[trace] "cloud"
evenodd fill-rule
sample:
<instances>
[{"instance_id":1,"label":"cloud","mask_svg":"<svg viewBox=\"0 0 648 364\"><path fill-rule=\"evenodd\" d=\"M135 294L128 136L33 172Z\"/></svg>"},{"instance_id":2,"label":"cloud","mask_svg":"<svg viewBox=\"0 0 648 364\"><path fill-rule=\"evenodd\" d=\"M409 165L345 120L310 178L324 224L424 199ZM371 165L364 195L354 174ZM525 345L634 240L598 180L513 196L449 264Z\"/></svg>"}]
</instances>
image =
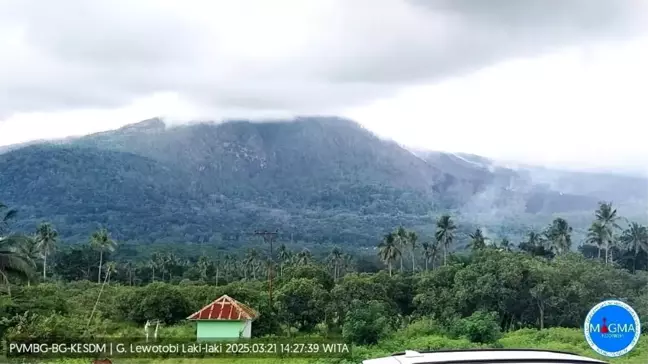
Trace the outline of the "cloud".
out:
<instances>
[{"instance_id":1,"label":"cloud","mask_svg":"<svg viewBox=\"0 0 648 364\"><path fill-rule=\"evenodd\" d=\"M353 0L274 0L201 1L143 0L60 0L56 1L0 0L0 89L0 121L18 113L121 108L157 94L174 93L201 114L222 114L229 110L287 113L330 113L392 95L402 87L433 82L511 58L547 52L561 46L607 37L625 37L643 31L645 2L638 0L492 0L486 1L454 0Z\"/></svg>"}]
</instances>

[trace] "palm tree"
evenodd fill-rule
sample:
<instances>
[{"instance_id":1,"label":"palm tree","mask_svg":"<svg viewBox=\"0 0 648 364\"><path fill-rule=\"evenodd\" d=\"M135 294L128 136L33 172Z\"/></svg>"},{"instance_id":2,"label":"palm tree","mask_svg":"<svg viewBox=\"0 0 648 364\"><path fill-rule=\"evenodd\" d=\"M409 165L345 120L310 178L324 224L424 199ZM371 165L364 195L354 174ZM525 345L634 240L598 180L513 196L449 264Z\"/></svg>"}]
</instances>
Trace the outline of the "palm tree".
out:
<instances>
[{"instance_id":1,"label":"palm tree","mask_svg":"<svg viewBox=\"0 0 648 364\"><path fill-rule=\"evenodd\" d=\"M277 254L279 262L280 270L280 278L283 274L283 268L286 262L290 259L292 255L291 251L287 248L285 244L282 244L279 248Z\"/></svg>"},{"instance_id":2,"label":"palm tree","mask_svg":"<svg viewBox=\"0 0 648 364\"><path fill-rule=\"evenodd\" d=\"M411 251L412 269L412 273L414 273L416 269L415 249L416 251L418 237L416 233L412 231L413 232L409 232L408 237L408 241Z\"/></svg>"},{"instance_id":3,"label":"palm tree","mask_svg":"<svg viewBox=\"0 0 648 364\"><path fill-rule=\"evenodd\" d=\"M100 229L92 234L90 241L91 246L100 253L100 258L98 276L98 283L101 283L101 277L103 261L103 256L104 252L111 252L115 250L116 246L116 242L111 239L107 230L105 229Z\"/></svg>"},{"instance_id":4,"label":"palm tree","mask_svg":"<svg viewBox=\"0 0 648 364\"><path fill-rule=\"evenodd\" d=\"M605 248L606 254L605 259L605 263L608 264L608 260L609 252L611 246L613 242L614 231L621 228L620 227L617 222L619 218L617 214L617 210L612 207L612 203L600 202L598 208L595 212L595 217L597 222L601 224L605 232Z\"/></svg>"},{"instance_id":5,"label":"palm tree","mask_svg":"<svg viewBox=\"0 0 648 364\"><path fill-rule=\"evenodd\" d=\"M256 271L257 265L260 259L259 253L256 249L252 248L253 249L248 249L244 262L244 275L247 279L247 272L250 271L252 272L252 278L256 280Z\"/></svg>"},{"instance_id":6,"label":"palm tree","mask_svg":"<svg viewBox=\"0 0 648 364\"><path fill-rule=\"evenodd\" d=\"M438 253L438 242L434 241L436 242L423 242L422 245L424 255L425 263L425 269L427 272L428 268L428 264L431 260L432 264L432 268L434 271L434 261L436 260Z\"/></svg>"},{"instance_id":7,"label":"palm tree","mask_svg":"<svg viewBox=\"0 0 648 364\"><path fill-rule=\"evenodd\" d=\"M449 215L443 215L437 220L435 237L437 241L443 248L443 264L446 265L447 263L447 256L448 248L452 245L454 237L454 232L457 228Z\"/></svg>"},{"instance_id":8,"label":"palm tree","mask_svg":"<svg viewBox=\"0 0 648 364\"><path fill-rule=\"evenodd\" d=\"M506 251L510 251L511 249L511 244L508 238L503 238L501 242L500 243L500 248Z\"/></svg>"},{"instance_id":9,"label":"palm tree","mask_svg":"<svg viewBox=\"0 0 648 364\"><path fill-rule=\"evenodd\" d=\"M56 246L58 239L58 232L53 228L51 224L47 223L42 223L37 227L36 236L36 240L38 244L42 254L43 258L43 279L46 279L47 263L47 259L49 255L53 252Z\"/></svg>"},{"instance_id":10,"label":"palm tree","mask_svg":"<svg viewBox=\"0 0 648 364\"><path fill-rule=\"evenodd\" d=\"M117 266L115 262L114 262L111 261L106 263L104 268L106 272L105 279L105 280L109 284L111 275L114 275L114 273L117 273Z\"/></svg>"},{"instance_id":11,"label":"palm tree","mask_svg":"<svg viewBox=\"0 0 648 364\"><path fill-rule=\"evenodd\" d=\"M482 230L479 228L477 228L474 233L469 234L469 236L471 240L471 246L473 250L480 250L485 248L486 246L486 238L483 234Z\"/></svg>"},{"instance_id":12,"label":"palm tree","mask_svg":"<svg viewBox=\"0 0 648 364\"><path fill-rule=\"evenodd\" d=\"M306 248L303 249L303 250L296 254L296 264L299 265L306 265L311 263L313 258L311 251Z\"/></svg>"},{"instance_id":13,"label":"palm tree","mask_svg":"<svg viewBox=\"0 0 648 364\"><path fill-rule=\"evenodd\" d=\"M332 249L332 250L328 257L328 261L329 261L333 268L333 273L334 281L337 281L339 277L340 273L341 266L343 262L344 257L342 251L337 246Z\"/></svg>"},{"instance_id":14,"label":"palm tree","mask_svg":"<svg viewBox=\"0 0 648 364\"><path fill-rule=\"evenodd\" d=\"M198 260L197 262L197 266L199 270L200 274L202 280L205 281L207 280L207 273L211 265L211 263L208 257L204 255L201 255Z\"/></svg>"},{"instance_id":15,"label":"palm tree","mask_svg":"<svg viewBox=\"0 0 648 364\"><path fill-rule=\"evenodd\" d=\"M402 253L408 244L409 237L407 232L402 226L397 229L395 236L397 245L398 245L399 249ZM400 265L400 272L402 273L404 269L403 264L403 255L401 254L399 255Z\"/></svg>"},{"instance_id":16,"label":"palm tree","mask_svg":"<svg viewBox=\"0 0 648 364\"><path fill-rule=\"evenodd\" d=\"M392 275L392 265L394 260L401 256L401 252L398 246L397 239L394 233L387 233L382 242L378 245L380 258L384 262L388 265L389 272L390 278Z\"/></svg>"},{"instance_id":17,"label":"palm tree","mask_svg":"<svg viewBox=\"0 0 648 364\"><path fill-rule=\"evenodd\" d=\"M597 246L598 250L598 259L600 259L601 250L606 241L607 233L605 226L599 221L594 221L590 227L589 227L587 236L586 241L589 244Z\"/></svg>"},{"instance_id":18,"label":"palm tree","mask_svg":"<svg viewBox=\"0 0 648 364\"><path fill-rule=\"evenodd\" d=\"M27 236L21 236L20 242L17 245L18 254L22 256L31 266L35 267L42 256L39 246L35 237ZM31 281L30 277L27 277L27 285L30 286Z\"/></svg>"},{"instance_id":19,"label":"palm tree","mask_svg":"<svg viewBox=\"0 0 648 364\"><path fill-rule=\"evenodd\" d=\"M213 262L215 271L215 285L218 286L220 277L221 267L221 257L220 255L216 255Z\"/></svg>"},{"instance_id":20,"label":"palm tree","mask_svg":"<svg viewBox=\"0 0 648 364\"><path fill-rule=\"evenodd\" d=\"M151 282L155 282L155 273L158 266L158 259L157 255L160 254L156 252L154 253L153 253L149 261L146 262L146 266L151 269L152 273L151 280Z\"/></svg>"},{"instance_id":21,"label":"palm tree","mask_svg":"<svg viewBox=\"0 0 648 364\"><path fill-rule=\"evenodd\" d=\"M169 252L162 256L162 270L163 274L168 273L169 282L171 282L174 273L180 264L179 258L172 252ZM164 275L163 278L164 281Z\"/></svg>"},{"instance_id":22,"label":"palm tree","mask_svg":"<svg viewBox=\"0 0 648 364\"><path fill-rule=\"evenodd\" d=\"M556 218L549 227L545 233L547 240L551 242L551 247L557 254L561 254L565 252L570 250L571 246L571 234L573 229L569 225L565 219L561 218Z\"/></svg>"},{"instance_id":23,"label":"palm tree","mask_svg":"<svg viewBox=\"0 0 648 364\"><path fill-rule=\"evenodd\" d=\"M344 253L342 257L342 270L346 273L353 271L354 267L354 259L352 255ZM341 277L342 275L340 272L339 276Z\"/></svg>"},{"instance_id":24,"label":"palm tree","mask_svg":"<svg viewBox=\"0 0 648 364\"><path fill-rule=\"evenodd\" d=\"M627 229L624 230L621 236L621 241L626 244L629 250L634 251L633 266L633 273L636 272L636 265L637 257L641 250L642 250L648 253L648 227L640 225L635 222L632 222Z\"/></svg>"},{"instance_id":25,"label":"palm tree","mask_svg":"<svg viewBox=\"0 0 648 364\"><path fill-rule=\"evenodd\" d=\"M124 264L125 271L126 269L129 285L131 286L133 285L135 269L136 269L132 262L129 261Z\"/></svg>"},{"instance_id":26,"label":"palm tree","mask_svg":"<svg viewBox=\"0 0 648 364\"><path fill-rule=\"evenodd\" d=\"M20 235L10 235L12 236L0 237L0 277L7 288L8 295L11 296L10 283L9 276L16 276L28 279L32 275L34 266L32 261L27 257L20 253L19 246L26 243L28 238Z\"/></svg>"}]
</instances>

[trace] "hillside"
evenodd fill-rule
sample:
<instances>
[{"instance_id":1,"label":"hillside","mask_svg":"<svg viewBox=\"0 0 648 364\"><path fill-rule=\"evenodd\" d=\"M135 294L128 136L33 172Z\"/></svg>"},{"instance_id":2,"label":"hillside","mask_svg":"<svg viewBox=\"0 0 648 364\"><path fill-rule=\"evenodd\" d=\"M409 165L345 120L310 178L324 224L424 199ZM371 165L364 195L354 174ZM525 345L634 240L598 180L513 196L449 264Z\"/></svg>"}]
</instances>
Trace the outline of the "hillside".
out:
<instances>
[{"instance_id":1,"label":"hillside","mask_svg":"<svg viewBox=\"0 0 648 364\"><path fill-rule=\"evenodd\" d=\"M591 214L600 199L613 196L626 198L617 186L627 183L625 177L610 177L607 183L591 190L576 185L568 191L564 184L537 183L532 171L498 167L485 158L437 152L413 153L390 141L382 140L352 121L331 117L313 117L281 122L232 121L220 124L198 123L169 128L160 119L151 119L116 130L73 139L13 149L0 155L0 200L22 210L18 228L32 229L36 222L45 219L61 226L61 233L71 240L80 240L100 224L110 227L119 239L145 241L227 242L237 244L250 239L247 233L256 228L281 228L283 237L302 241L371 244L396 225L421 226L429 233L432 215L451 210L462 215L465 230L476 224L495 231L510 230L522 233L529 222L548 222L551 213ZM646 195L638 194L628 200L647 201Z\"/></svg>"}]
</instances>

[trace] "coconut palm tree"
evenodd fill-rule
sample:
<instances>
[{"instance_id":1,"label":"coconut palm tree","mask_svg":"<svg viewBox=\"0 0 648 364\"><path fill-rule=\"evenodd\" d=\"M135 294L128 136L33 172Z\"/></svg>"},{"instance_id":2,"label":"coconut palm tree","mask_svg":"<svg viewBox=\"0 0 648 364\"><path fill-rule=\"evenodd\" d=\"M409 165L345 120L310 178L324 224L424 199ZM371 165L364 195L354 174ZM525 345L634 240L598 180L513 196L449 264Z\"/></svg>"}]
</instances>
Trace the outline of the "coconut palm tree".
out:
<instances>
[{"instance_id":1,"label":"coconut palm tree","mask_svg":"<svg viewBox=\"0 0 648 364\"><path fill-rule=\"evenodd\" d=\"M410 249L411 253L412 267L412 273L414 273L416 269L416 264L415 253L417 246L417 242L418 238L417 234L413 231L412 231L408 233L407 239Z\"/></svg>"},{"instance_id":2,"label":"coconut palm tree","mask_svg":"<svg viewBox=\"0 0 648 364\"><path fill-rule=\"evenodd\" d=\"M572 241L571 240L572 227L568 223L565 219L561 218L555 218L545 233L546 238L551 244L551 249L557 253L557 254L561 254L570 250Z\"/></svg>"},{"instance_id":3,"label":"coconut palm tree","mask_svg":"<svg viewBox=\"0 0 648 364\"><path fill-rule=\"evenodd\" d=\"M58 240L58 232L53 228L51 224L47 223L41 223L37 228L36 235L35 237L43 257L43 279L46 279L47 263L47 259L50 254L54 251Z\"/></svg>"},{"instance_id":4,"label":"coconut palm tree","mask_svg":"<svg viewBox=\"0 0 648 364\"><path fill-rule=\"evenodd\" d=\"M32 260L24 255L20 250L20 246L27 243L30 239L27 237L19 235L9 235L11 236L0 237L0 281L6 285L8 296L11 296L10 283L10 277L14 276L29 280L33 273L34 269L34 264Z\"/></svg>"},{"instance_id":5,"label":"coconut palm tree","mask_svg":"<svg viewBox=\"0 0 648 364\"><path fill-rule=\"evenodd\" d=\"M636 272L636 265L637 257L642 249L648 254L648 227L640 225L636 222L632 222L627 229L624 230L621 236L620 240L626 245L628 249L634 253L633 262L633 273Z\"/></svg>"},{"instance_id":6,"label":"coconut palm tree","mask_svg":"<svg viewBox=\"0 0 648 364\"><path fill-rule=\"evenodd\" d=\"M257 266L260 260L259 252L256 249L252 248L247 250L246 256L243 263L244 265L244 275L247 279L247 271L251 271L253 279L256 279L256 274Z\"/></svg>"},{"instance_id":7,"label":"coconut palm tree","mask_svg":"<svg viewBox=\"0 0 648 364\"><path fill-rule=\"evenodd\" d=\"M327 259L328 263L329 263L333 270L333 275L334 281L337 281L340 275L341 270L344 259L344 255L340 248L336 246L332 250Z\"/></svg>"},{"instance_id":8,"label":"coconut palm tree","mask_svg":"<svg viewBox=\"0 0 648 364\"><path fill-rule=\"evenodd\" d=\"M428 268L428 263L432 261L432 268L434 271L434 263L437 258L438 252L438 242L434 241L435 242L423 242L422 245L425 263L425 269L427 272Z\"/></svg>"},{"instance_id":9,"label":"coconut palm tree","mask_svg":"<svg viewBox=\"0 0 648 364\"><path fill-rule=\"evenodd\" d=\"M105 252L111 252L115 250L117 245L116 242L111 239L107 230L105 229L100 229L92 234L90 241L91 246L100 253L99 269L98 274L98 283L101 283L101 277L103 261L103 256Z\"/></svg>"},{"instance_id":10,"label":"coconut palm tree","mask_svg":"<svg viewBox=\"0 0 648 364\"><path fill-rule=\"evenodd\" d=\"M510 251L511 249L511 244L508 238L503 238L500 243L499 246L502 250L506 251Z\"/></svg>"},{"instance_id":11,"label":"coconut palm tree","mask_svg":"<svg viewBox=\"0 0 648 364\"><path fill-rule=\"evenodd\" d=\"M21 236L21 241L17 245L18 252L31 266L36 267L38 262L42 258L42 254L38 243L35 236ZM31 278L28 276L27 281L28 287L31 282Z\"/></svg>"},{"instance_id":12,"label":"coconut palm tree","mask_svg":"<svg viewBox=\"0 0 648 364\"><path fill-rule=\"evenodd\" d=\"M281 245L278 250L277 255L279 261L280 273L280 277L282 277L283 273L283 268L285 264L289 261L292 255L292 252L287 248L285 244L281 244Z\"/></svg>"},{"instance_id":13,"label":"coconut palm tree","mask_svg":"<svg viewBox=\"0 0 648 364\"><path fill-rule=\"evenodd\" d=\"M295 263L298 265L306 265L312 263L313 259L312 253L306 248L303 249L303 250L296 254L295 259L296 257Z\"/></svg>"},{"instance_id":14,"label":"coconut palm tree","mask_svg":"<svg viewBox=\"0 0 648 364\"><path fill-rule=\"evenodd\" d=\"M600 202L598 208L595 212L595 217L597 222L602 225L605 232L605 240L604 242L606 254L605 259L605 263L608 264L608 259L610 255L610 249L613 244L614 240L614 232L621 228L618 224L619 217L617 213L617 210L613 208L611 202Z\"/></svg>"},{"instance_id":15,"label":"coconut palm tree","mask_svg":"<svg viewBox=\"0 0 648 364\"><path fill-rule=\"evenodd\" d=\"M483 234L482 230L479 228L477 228L474 233L469 234L470 240L471 238L471 242L470 244L473 250L480 250L485 248L486 246L486 238Z\"/></svg>"},{"instance_id":16,"label":"coconut palm tree","mask_svg":"<svg viewBox=\"0 0 648 364\"><path fill-rule=\"evenodd\" d=\"M203 254L198 259L197 264L200 274L202 280L205 281L207 280L207 273L209 269L212 264L208 257Z\"/></svg>"},{"instance_id":17,"label":"coconut palm tree","mask_svg":"<svg viewBox=\"0 0 648 364\"><path fill-rule=\"evenodd\" d=\"M396 231L395 236L396 240L395 241L398 246L399 250L399 251L403 252L408 245L409 236L407 231L401 226ZM404 269L403 264L403 254L399 254L400 266L400 272L402 273Z\"/></svg>"},{"instance_id":18,"label":"coconut palm tree","mask_svg":"<svg viewBox=\"0 0 648 364\"><path fill-rule=\"evenodd\" d=\"M605 226L599 221L594 221L589 228L586 240L586 243L597 246L598 250L598 259L602 258L601 257L601 251L606 242L607 236L607 232Z\"/></svg>"},{"instance_id":19,"label":"coconut palm tree","mask_svg":"<svg viewBox=\"0 0 648 364\"><path fill-rule=\"evenodd\" d=\"M449 247L452 245L454 238L454 232L457 228L449 214L442 215L438 220L437 219L435 237L437 242L443 247L443 264L446 265L447 263L447 255Z\"/></svg>"},{"instance_id":20,"label":"coconut palm tree","mask_svg":"<svg viewBox=\"0 0 648 364\"><path fill-rule=\"evenodd\" d=\"M392 275L392 268L393 262L401 256L401 252L398 245L396 234L392 233L387 233L384 238L382 242L378 245L379 251L379 255L382 261L388 265L389 272L390 278Z\"/></svg>"}]
</instances>

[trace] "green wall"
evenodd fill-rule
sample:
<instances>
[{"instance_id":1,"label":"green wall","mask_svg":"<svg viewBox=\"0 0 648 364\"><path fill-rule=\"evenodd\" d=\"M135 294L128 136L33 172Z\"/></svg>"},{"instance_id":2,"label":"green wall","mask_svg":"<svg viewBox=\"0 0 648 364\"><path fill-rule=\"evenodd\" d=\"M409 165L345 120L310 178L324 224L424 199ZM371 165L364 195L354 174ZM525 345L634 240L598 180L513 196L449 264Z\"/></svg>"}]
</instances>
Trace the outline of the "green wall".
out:
<instances>
[{"instance_id":1,"label":"green wall","mask_svg":"<svg viewBox=\"0 0 648 364\"><path fill-rule=\"evenodd\" d=\"M241 331L244 329L245 321L226 321L222 320L214 321L197 321L197 340L222 339L226 339L230 338L234 339L238 339Z\"/></svg>"}]
</instances>

